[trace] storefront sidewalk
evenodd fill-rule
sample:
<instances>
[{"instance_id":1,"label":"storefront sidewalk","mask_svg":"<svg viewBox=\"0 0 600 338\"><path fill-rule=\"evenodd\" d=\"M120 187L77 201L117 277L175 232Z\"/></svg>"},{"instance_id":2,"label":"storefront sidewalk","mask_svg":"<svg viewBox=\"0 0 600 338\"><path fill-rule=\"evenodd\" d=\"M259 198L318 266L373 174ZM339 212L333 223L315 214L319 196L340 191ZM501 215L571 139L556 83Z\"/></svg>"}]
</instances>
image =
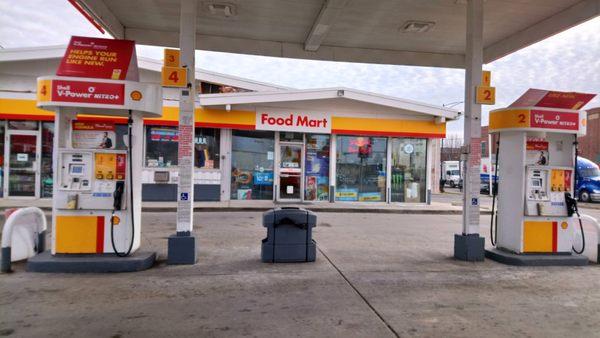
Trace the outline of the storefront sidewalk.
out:
<instances>
[{"instance_id":1,"label":"storefront sidewalk","mask_svg":"<svg viewBox=\"0 0 600 338\"><path fill-rule=\"evenodd\" d=\"M304 203L277 203L270 201L245 201L198 202L194 203L195 211L264 211L276 207L289 207L296 206L320 212L377 213L412 214L461 214L462 208L451 203L437 202L433 202L429 205L425 204L410 204L394 203L390 204L374 202L370 203L348 202L326 203L328 202ZM0 199L0 209L28 207L29 206L35 206L47 211L51 211L52 205L50 199L29 200L21 199ZM143 202L142 206L143 212L176 212L176 202ZM490 212L482 209L482 213Z\"/></svg>"}]
</instances>

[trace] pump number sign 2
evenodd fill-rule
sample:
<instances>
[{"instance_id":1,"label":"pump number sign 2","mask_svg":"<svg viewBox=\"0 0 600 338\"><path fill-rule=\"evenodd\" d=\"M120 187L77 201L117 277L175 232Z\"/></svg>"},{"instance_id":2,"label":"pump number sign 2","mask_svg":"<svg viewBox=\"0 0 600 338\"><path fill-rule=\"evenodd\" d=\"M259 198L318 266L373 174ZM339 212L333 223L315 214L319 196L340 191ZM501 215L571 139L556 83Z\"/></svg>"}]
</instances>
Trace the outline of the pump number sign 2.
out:
<instances>
[{"instance_id":1,"label":"pump number sign 2","mask_svg":"<svg viewBox=\"0 0 600 338\"><path fill-rule=\"evenodd\" d=\"M495 87L483 86L478 86L476 89L476 104L494 105L495 103Z\"/></svg>"}]
</instances>

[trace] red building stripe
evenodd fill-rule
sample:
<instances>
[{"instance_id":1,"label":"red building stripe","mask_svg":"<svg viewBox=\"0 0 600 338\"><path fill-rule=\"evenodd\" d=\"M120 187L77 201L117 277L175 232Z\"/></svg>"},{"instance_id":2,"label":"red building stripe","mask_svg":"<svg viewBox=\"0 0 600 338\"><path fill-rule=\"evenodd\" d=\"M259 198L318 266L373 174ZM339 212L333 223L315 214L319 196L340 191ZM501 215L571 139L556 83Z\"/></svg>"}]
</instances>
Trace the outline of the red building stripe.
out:
<instances>
[{"instance_id":1,"label":"red building stripe","mask_svg":"<svg viewBox=\"0 0 600 338\"><path fill-rule=\"evenodd\" d=\"M148 120L144 119L144 125L166 126L178 126L178 121L164 120L151 120L153 119Z\"/></svg>"},{"instance_id":2,"label":"red building stripe","mask_svg":"<svg viewBox=\"0 0 600 338\"><path fill-rule=\"evenodd\" d=\"M22 120L43 121L53 121L55 120L54 116L40 115L18 114L0 114L0 119L17 120Z\"/></svg>"},{"instance_id":3,"label":"red building stripe","mask_svg":"<svg viewBox=\"0 0 600 338\"><path fill-rule=\"evenodd\" d=\"M96 233L96 253L104 253L104 220L105 220L104 216L97 216Z\"/></svg>"},{"instance_id":4,"label":"red building stripe","mask_svg":"<svg viewBox=\"0 0 600 338\"><path fill-rule=\"evenodd\" d=\"M556 222L552 222L552 252L557 252L557 245L558 227L558 223Z\"/></svg>"},{"instance_id":5,"label":"red building stripe","mask_svg":"<svg viewBox=\"0 0 600 338\"><path fill-rule=\"evenodd\" d=\"M224 129L223 128L243 130L255 130L255 126L253 125L235 124L215 123L199 122L195 122L195 127L218 128ZM178 126L178 121L158 120L144 120L144 125L163 126Z\"/></svg>"},{"instance_id":6,"label":"red building stripe","mask_svg":"<svg viewBox=\"0 0 600 338\"><path fill-rule=\"evenodd\" d=\"M117 124L127 124L127 118L111 117L105 117L87 116L83 116L79 115L81 116L77 116L76 120L78 121L93 122L111 122Z\"/></svg>"},{"instance_id":7,"label":"red building stripe","mask_svg":"<svg viewBox=\"0 0 600 338\"><path fill-rule=\"evenodd\" d=\"M425 133L403 132L379 131L368 131L350 130L332 129L332 134L362 135L363 136L400 136L405 137L428 138L445 138L445 134L441 133Z\"/></svg>"},{"instance_id":8,"label":"red building stripe","mask_svg":"<svg viewBox=\"0 0 600 338\"><path fill-rule=\"evenodd\" d=\"M196 126L200 127L221 128L225 128L243 130L256 130L255 125L236 124L216 123L196 122Z\"/></svg>"}]
</instances>

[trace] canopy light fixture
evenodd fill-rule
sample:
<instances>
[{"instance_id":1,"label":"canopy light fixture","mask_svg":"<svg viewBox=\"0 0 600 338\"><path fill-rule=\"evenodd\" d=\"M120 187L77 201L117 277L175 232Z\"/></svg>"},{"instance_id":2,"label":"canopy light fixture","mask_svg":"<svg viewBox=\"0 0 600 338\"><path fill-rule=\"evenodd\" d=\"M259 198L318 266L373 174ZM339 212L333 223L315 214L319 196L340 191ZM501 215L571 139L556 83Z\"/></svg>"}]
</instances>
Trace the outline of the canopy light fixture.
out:
<instances>
[{"instance_id":1,"label":"canopy light fixture","mask_svg":"<svg viewBox=\"0 0 600 338\"><path fill-rule=\"evenodd\" d=\"M402 27L402 31L405 33L422 33L426 32L432 28L435 24L435 22L419 21L407 21Z\"/></svg>"},{"instance_id":2,"label":"canopy light fixture","mask_svg":"<svg viewBox=\"0 0 600 338\"><path fill-rule=\"evenodd\" d=\"M460 5L467 5L468 1L466 0L455 0L455 4ZM488 1L487 0L483 0L484 3Z\"/></svg>"},{"instance_id":3,"label":"canopy light fixture","mask_svg":"<svg viewBox=\"0 0 600 338\"><path fill-rule=\"evenodd\" d=\"M220 17L229 18L237 14L235 5L229 3L215 2L208 2L204 4L206 9L211 15Z\"/></svg>"}]
</instances>

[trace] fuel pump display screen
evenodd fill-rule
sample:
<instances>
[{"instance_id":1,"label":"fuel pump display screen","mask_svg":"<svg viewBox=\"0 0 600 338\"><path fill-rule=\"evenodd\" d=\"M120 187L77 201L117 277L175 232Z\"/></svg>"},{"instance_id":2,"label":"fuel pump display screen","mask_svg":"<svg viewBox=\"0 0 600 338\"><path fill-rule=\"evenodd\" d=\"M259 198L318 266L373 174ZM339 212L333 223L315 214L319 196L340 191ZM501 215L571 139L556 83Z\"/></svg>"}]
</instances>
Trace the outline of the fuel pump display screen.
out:
<instances>
[{"instance_id":1,"label":"fuel pump display screen","mask_svg":"<svg viewBox=\"0 0 600 338\"><path fill-rule=\"evenodd\" d=\"M79 176L83 175L83 165L77 164L72 164L70 165L70 169L69 171L71 175L75 176Z\"/></svg>"},{"instance_id":2,"label":"fuel pump display screen","mask_svg":"<svg viewBox=\"0 0 600 338\"><path fill-rule=\"evenodd\" d=\"M532 182L532 187L536 187L537 188L541 187L541 180L539 179L533 179Z\"/></svg>"}]
</instances>

